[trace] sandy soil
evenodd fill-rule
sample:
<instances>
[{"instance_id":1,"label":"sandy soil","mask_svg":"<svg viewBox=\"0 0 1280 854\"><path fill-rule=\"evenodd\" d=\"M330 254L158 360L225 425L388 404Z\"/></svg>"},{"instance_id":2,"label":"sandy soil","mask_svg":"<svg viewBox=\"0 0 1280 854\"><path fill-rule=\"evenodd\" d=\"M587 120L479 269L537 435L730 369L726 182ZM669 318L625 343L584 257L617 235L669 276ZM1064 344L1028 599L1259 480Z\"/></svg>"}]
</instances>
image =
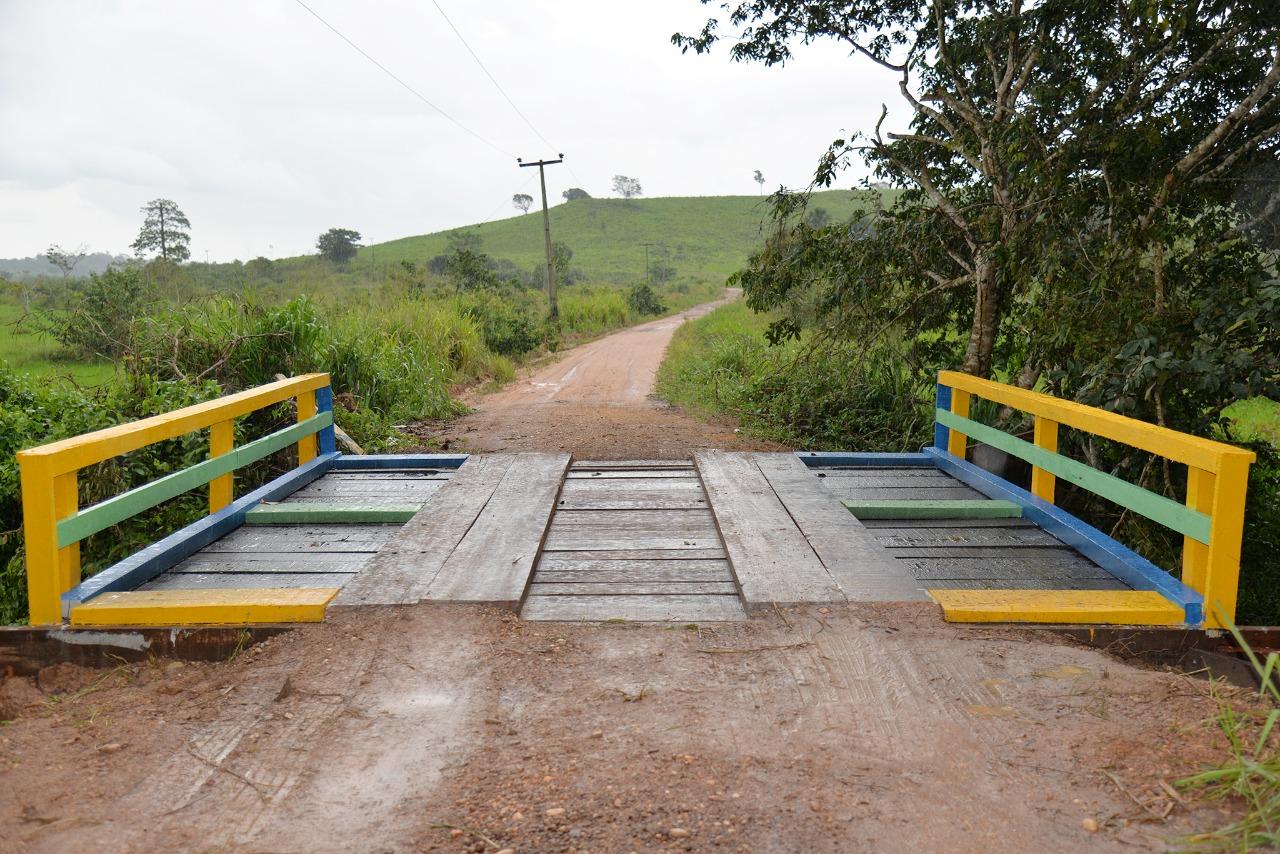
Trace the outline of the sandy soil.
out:
<instances>
[{"instance_id":1,"label":"sandy soil","mask_svg":"<svg viewBox=\"0 0 1280 854\"><path fill-rule=\"evenodd\" d=\"M685 458L695 449L712 447L733 450L779 450L782 446L738 435L731 424L709 424L687 416L681 410L651 397L655 376L672 334L685 320L705 314L727 299L627 329L570 350L553 363L530 371L498 393L467 398L476 411L444 424L421 424L413 431L454 451L481 452L537 450L570 451L580 459ZM730 290L728 299L737 298L738 290Z\"/></svg>"},{"instance_id":2,"label":"sandy soil","mask_svg":"<svg viewBox=\"0 0 1280 854\"><path fill-rule=\"evenodd\" d=\"M1172 797L1162 784L1217 761L1223 741L1207 721L1215 709L1206 681L1135 667L1042 633L948 626L932 605L790 609L716 627L523 623L510 614L460 607L361 609L274 638L221 665L164 661L97 672L63 664L1 684L0 771L0 851L72 852L233 851L876 851L1161 851L1189 831L1221 824L1230 807ZM666 319L589 344L492 399L448 430L473 449L568 449L582 457L677 456L704 445L743 447L729 428L703 426L646 398L660 352L676 322Z\"/></svg>"}]
</instances>

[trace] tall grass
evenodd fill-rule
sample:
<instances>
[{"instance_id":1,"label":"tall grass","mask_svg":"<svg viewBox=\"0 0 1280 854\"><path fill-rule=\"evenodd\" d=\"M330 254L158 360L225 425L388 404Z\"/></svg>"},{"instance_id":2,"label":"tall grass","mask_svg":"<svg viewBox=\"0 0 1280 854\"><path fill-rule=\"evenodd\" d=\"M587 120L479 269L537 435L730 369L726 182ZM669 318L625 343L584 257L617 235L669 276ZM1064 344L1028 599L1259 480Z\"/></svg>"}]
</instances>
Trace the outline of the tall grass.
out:
<instances>
[{"instance_id":1,"label":"tall grass","mask_svg":"<svg viewBox=\"0 0 1280 854\"><path fill-rule=\"evenodd\" d=\"M1280 719L1280 655L1272 652L1261 662L1237 628L1219 608L1218 614L1248 658L1260 681L1259 696L1269 708L1263 718L1238 711L1228 699L1218 696L1218 711L1214 721L1226 740L1227 757L1218 767L1178 780L1178 787L1203 791L1211 798L1239 798L1246 807L1243 818L1209 832L1194 835L1187 839L1188 847L1198 851L1241 851L1275 850L1280 844L1280 752L1277 748L1276 724Z\"/></svg>"}]
</instances>

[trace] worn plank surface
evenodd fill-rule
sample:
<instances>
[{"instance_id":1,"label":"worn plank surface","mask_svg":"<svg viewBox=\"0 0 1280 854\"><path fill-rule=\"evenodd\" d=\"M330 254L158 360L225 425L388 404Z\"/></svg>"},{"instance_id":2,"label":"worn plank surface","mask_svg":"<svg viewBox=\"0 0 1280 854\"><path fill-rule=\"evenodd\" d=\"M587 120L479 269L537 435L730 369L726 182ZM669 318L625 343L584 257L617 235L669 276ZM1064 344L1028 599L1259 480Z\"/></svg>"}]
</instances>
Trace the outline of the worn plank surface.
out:
<instances>
[{"instance_id":1,"label":"worn plank surface","mask_svg":"<svg viewBox=\"0 0 1280 854\"><path fill-rule=\"evenodd\" d=\"M377 604L405 604L418 602L426 597L431 582L486 506L516 458L510 454L472 456L436 495L424 510L399 529L393 541L388 543L342 591L333 605L338 607Z\"/></svg>"},{"instance_id":2,"label":"worn plank surface","mask_svg":"<svg viewBox=\"0 0 1280 854\"><path fill-rule=\"evenodd\" d=\"M629 470L638 469L646 470L661 469L683 469L692 471L694 465L690 459L679 460L574 460L569 471L619 469Z\"/></svg>"},{"instance_id":3,"label":"worn plank surface","mask_svg":"<svg viewBox=\"0 0 1280 854\"><path fill-rule=\"evenodd\" d=\"M575 480L643 479L678 479L692 477L689 469L656 469L575 469L568 472L567 478Z\"/></svg>"},{"instance_id":4,"label":"worn plank surface","mask_svg":"<svg viewBox=\"0 0 1280 854\"><path fill-rule=\"evenodd\" d=\"M328 525L311 525L247 526L239 528L204 548L202 554L271 552L278 553L343 552L373 552L396 535L401 526L391 525L332 524Z\"/></svg>"},{"instance_id":5,"label":"worn plank surface","mask_svg":"<svg viewBox=\"0 0 1280 854\"><path fill-rule=\"evenodd\" d=\"M568 560L648 560L656 561L681 560L727 560L727 553L718 540L713 547L702 547L682 548L677 550L658 548L623 549L555 550L544 548L544 559L553 557Z\"/></svg>"},{"instance_id":6,"label":"worn plank surface","mask_svg":"<svg viewBox=\"0 0 1280 854\"><path fill-rule=\"evenodd\" d=\"M138 590L265 589L309 588L340 588L351 578L351 574L331 572L289 573L262 572L258 573L227 573L214 572L210 573L166 573L141 586Z\"/></svg>"},{"instance_id":7,"label":"worn plank surface","mask_svg":"<svg viewBox=\"0 0 1280 854\"><path fill-rule=\"evenodd\" d=\"M908 570L898 564L867 528L827 492L804 464L793 453L757 453L754 460L796 526L849 601L927 601L927 595Z\"/></svg>"},{"instance_id":8,"label":"worn plank surface","mask_svg":"<svg viewBox=\"0 0 1280 854\"><path fill-rule=\"evenodd\" d=\"M526 454L515 456L492 496L429 585L425 599L435 601L482 603L517 608L522 599L548 526L560 486L569 462L568 454Z\"/></svg>"},{"instance_id":9,"label":"worn plank surface","mask_svg":"<svg viewBox=\"0 0 1280 854\"><path fill-rule=\"evenodd\" d=\"M874 533L877 539L888 548L953 547L992 547L1011 548L1034 547L1055 547L1068 548L1062 542L1037 528L983 528L971 530L956 528L934 528L914 530L907 528L875 529Z\"/></svg>"},{"instance_id":10,"label":"worn plank surface","mask_svg":"<svg viewBox=\"0 0 1280 854\"><path fill-rule=\"evenodd\" d=\"M526 620L567 621L594 620L664 621L681 623L742 620L746 616L736 595L617 595L613 596L529 596L520 615Z\"/></svg>"},{"instance_id":11,"label":"worn plank surface","mask_svg":"<svg viewBox=\"0 0 1280 854\"><path fill-rule=\"evenodd\" d=\"M909 526L913 529L938 528L956 528L958 524L962 524L966 528L992 527L997 528L1013 528L1017 527L1030 528L1036 527L1034 523L1025 519L1008 518L1010 519L967 519L960 523L955 520L943 519L912 519ZM895 520L869 519L862 519L862 523L867 529L902 528L905 523Z\"/></svg>"},{"instance_id":12,"label":"worn plank surface","mask_svg":"<svg viewBox=\"0 0 1280 854\"><path fill-rule=\"evenodd\" d=\"M697 452L695 460L747 608L763 608L776 604L834 601L846 601L839 585L800 531L752 455L709 450Z\"/></svg>"},{"instance_id":13,"label":"worn plank surface","mask_svg":"<svg viewBox=\"0 0 1280 854\"><path fill-rule=\"evenodd\" d=\"M538 580L530 586L529 596L570 595L697 595L701 594L736 595L736 587L732 581L609 581L605 582L581 581L557 582Z\"/></svg>"},{"instance_id":14,"label":"worn plank surface","mask_svg":"<svg viewBox=\"0 0 1280 854\"><path fill-rule=\"evenodd\" d=\"M200 552L171 569L168 573L227 573L250 572L298 573L333 572L356 573L372 558L372 552L319 552L302 555L294 553L210 553Z\"/></svg>"},{"instance_id":15,"label":"worn plank surface","mask_svg":"<svg viewBox=\"0 0 1280 854\"><path fill-rule=\"evenodd\" d=\"M981 500L986 497L969 487L962 485L916 487L912 486L896 487L864 487L846 484L840 481L823 481L825 488L836 497L849 500L869 500L873 499L894 500L966 499L973 500Z\"/></svg>"}]
</instances>

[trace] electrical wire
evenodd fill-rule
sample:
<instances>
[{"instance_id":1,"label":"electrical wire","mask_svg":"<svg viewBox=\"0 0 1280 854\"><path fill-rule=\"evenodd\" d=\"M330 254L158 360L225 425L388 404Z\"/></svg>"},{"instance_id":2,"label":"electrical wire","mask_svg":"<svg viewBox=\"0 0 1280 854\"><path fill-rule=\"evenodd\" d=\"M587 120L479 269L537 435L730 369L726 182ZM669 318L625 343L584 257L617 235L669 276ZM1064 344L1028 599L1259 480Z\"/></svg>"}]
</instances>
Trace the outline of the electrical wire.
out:
<instances>
[{"instance_id":1,"label":"electrical wire","mask_svg":"<svg viewBox=\"0 0 1280 854\"><path fill-rule=\"evenodd\" d=\"M516 155L493 142L464 124L427 98L383 65L336 28L302 0L294 1L376 67L421 101L460 129L501 154L514 159Z\"/></svg>"},{"instance_id":2,"label":"electrical wire","mask_svg":"<svg viewBox=\"0 0 1280 854\"><path fill-rule=\"evenodd\" d=\"M503 201L481 220L481 225L491 221L495 214L508 204L513 203L510 201ZM531 172L526 180L517 189L516 194L520 193L533 181L537 174Z\"/></svg>"},{"instance_id":3,"label":"electrical wire","mask_svg":"<svg viewBox=\"0 0 1280 854\"><path fill-rule=\"evenodd\" d=\"M432 0L433 4L480 68L515 112L536 136L555 153L556 148L537 128L513 100L489 70L452 21L437 0Z\"/></svg>"}]
</instances>

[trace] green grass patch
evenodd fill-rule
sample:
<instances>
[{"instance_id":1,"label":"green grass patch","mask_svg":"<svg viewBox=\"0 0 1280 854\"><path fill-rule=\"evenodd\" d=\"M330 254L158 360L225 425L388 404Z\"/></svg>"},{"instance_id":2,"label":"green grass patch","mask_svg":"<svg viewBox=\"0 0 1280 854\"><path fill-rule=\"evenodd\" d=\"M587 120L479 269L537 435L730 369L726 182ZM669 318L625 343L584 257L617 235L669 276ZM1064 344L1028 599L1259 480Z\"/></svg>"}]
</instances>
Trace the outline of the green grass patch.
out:
<instances>
[{"instance_id":1,"label":"green grass patch","mask_svg":"<svg viewBox=\"0 0 1280 854\"><path fill-rule=\"evenodd\" d=\"M115 367L109 363L81 361L68 356L58 343L35 328L34 317L25 317L21 307L0 302L0 362L6 362L13 370L43 378L67 378L81 385L96 386L108 381L115 375Z\"/></svg>"}]
</instances>

